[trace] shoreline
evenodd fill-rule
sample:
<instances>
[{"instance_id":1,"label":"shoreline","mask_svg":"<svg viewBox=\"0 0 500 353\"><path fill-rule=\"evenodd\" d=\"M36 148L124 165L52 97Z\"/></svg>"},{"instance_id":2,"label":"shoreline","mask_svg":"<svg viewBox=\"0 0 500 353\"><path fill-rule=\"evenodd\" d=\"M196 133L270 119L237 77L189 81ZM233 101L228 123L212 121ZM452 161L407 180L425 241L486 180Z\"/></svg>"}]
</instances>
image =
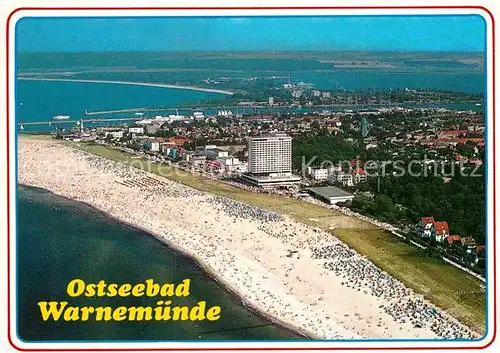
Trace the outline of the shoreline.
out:
<instances>
[{"instance_id":1,"label":"shoreline","mask_svg":"<svg viewBox=\"0 0 500 353\"><path fill-rule=\"evenodd\" d=\"M85 152L49 141L24 140L20 143L19 158L25 163L20 163L19 183L42 188L75 201L82 202L119 220L153 235L157 239L191 258L207 272L231 289L266 318L296 332L323 339L388 338L449 338L462 337L462 324L440 309L438 322L433 319L417 330L410 321L395 321L391 315L391 309L403 314L416 305L417 313L429 307L429 303L386 273L379 270L368 260L348 247L334 236L278 214L270 215L268 211L196 190L173 181ZM76 164L64 174L53 169L43 174L36 172L58 162ZM431 324L444 325L450 325L442 337L430 332ZM143 186L145 177L164 185L166 189L154 189ZM362 277L348 278L353 273L366 269L369 278ZM340 262L331 261L327 251L341 251L335 255ZM244 217L248 212L257 214L258 218ZM336 268L329 269L325 264L334 264ZM292 250L299 255L285 255ZM367 280L376 282L363 284ZM344 283L346 274L348 282Z\"/></svg>"},{"instance_id":2,"label":"shoreline","mask_svg":"<svg viewBox=\"0 0 500 353\"><path fill-rule=\"evenodd\" d=\"M140 231L154 238L159 242L177 255L188 259L193 262L199 269L203 273L219 284L221 288L225 291L248 310L272 324L283 328L307 339L320 339L312 333L303 331L289 323L283 322L269 315L247 300L228 282L218 277L216 273L204 261L194 254L191 254L185 249L140 226L118 218L86 202L64 196L45 188L21 183L16 185L29 189L29 188L44 192L57 197L62 198L72 203L79 204L103 215L105 218L130 229Z\"/></svg>"},{"instance_id":3,"label":"shoreline","mask_svg":"<svg viewBox=\"0 0 500 353\"><path fill-rule=\"evenodd\" d=\"M213 89L194 86L184 86L168 84L154 83L143 82L123 81L94 80L78 79L47 78L39 78L17 77L16 80L31 81L40 81L63 82L84 83L107 84L131 85L134 86L143 86L163 88L179 89L186 90L191 90L204 92L221 94L228 95L233 95L233 92L226 90Z\"/></svg>"}]
</instances>

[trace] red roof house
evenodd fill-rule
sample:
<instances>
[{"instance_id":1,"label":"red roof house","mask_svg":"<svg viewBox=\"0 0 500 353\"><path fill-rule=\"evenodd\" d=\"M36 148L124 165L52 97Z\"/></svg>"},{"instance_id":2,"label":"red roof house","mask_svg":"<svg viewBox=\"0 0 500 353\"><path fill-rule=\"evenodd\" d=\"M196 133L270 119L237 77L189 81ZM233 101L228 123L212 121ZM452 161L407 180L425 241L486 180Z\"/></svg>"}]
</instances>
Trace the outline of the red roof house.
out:
<instances>
[{"instance_id":1,"label":"red roof house","mask_svg":"<svg viewBox=\"0 0 500 353\"><path fill-rule=\"evenodd\" d=\"M423 225L429 224L430 223L434 224L435 222L434 218L432 216L430 217L422 217L421 221Z\"/></svg>"},{"instance_id":2,"label":"red roof house","mask_svg":"<svg viewBox=\"0 0 500 353\"><path fill-rule=\"evenodd\" d=\"M168 142L172 142L176 144L174 145L181 146L185 143L190 141L189 139L185 138L179 138L169 137L168 140Z\"/></svg>"},{"instance_id":3,"label":"red roof house","mask_svg":"<svg viewBox=\"0 0 500 353\"><path fill-rule=\"evenodd\" d=\"M480 160L482 159L476 158L470 158L468 162L470 164L481 165L484 163Z\"/></svg>"},{"instance_id":4,"label":"red roof house","mask_svg":"<svg viewBox=\"0 0 500 353\"><path fill-rule=\"evenodd\" d=\"M368 174L365 170L361 168L357 168L352 174L354 183L366 182L367 180Z\"/></svg>"},{"instance_id":5,"label":"red roof house","mask_svg":"<svg viewBox=\"0 0 500 353\"><path fill-rule=\"evenodd\" d=\"M447 244L451 245L456 242L460 242L461 237L458 235L450 235L445 238L445 240L449 243Z\"/></svg>"},{"instance_id":6,"label":"red roof house","mask_svg":"<svg viewBox=\"0 0 500 353\"><path fill-rule=\"evenodd\" d=\"M367 171L361 168L356 168L358 169L354 170L353 175L368 175Z\"/></svg>"},{"instance_id":7,"label":"red roof house","mask_svg":"<svg viewBox=\"0 0 500 353\"><path fill-rule=\"evenodd\" d=\"M447 237L449 234L449 227L447 222L445 221L441 221L443 222L435 222L436 235L441 234L439 235L444 235L444 237Z\"/></svg>"},{"instance_id":8,"label":"red roof house","mask_svg":"<svg viewBox=\"0 0 500 353\"><path fill-rule=\"evenodd\" d=\"M359 160L355 159L349 161L349 165L352 167L360 167L358 166L362 163Z\"/></svg>"}]
</instances>

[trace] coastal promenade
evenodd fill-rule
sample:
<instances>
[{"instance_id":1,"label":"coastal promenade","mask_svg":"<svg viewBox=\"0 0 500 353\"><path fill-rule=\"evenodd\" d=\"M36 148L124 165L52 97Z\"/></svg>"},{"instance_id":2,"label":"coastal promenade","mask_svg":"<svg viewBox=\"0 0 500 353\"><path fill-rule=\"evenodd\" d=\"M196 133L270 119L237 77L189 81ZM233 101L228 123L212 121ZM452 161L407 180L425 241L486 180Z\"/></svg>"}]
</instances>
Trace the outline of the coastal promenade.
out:
<instances>
[{"instance_id":1,"label":"coastal promenade","mask_svg":"<svg viewBox=\"0 0 500 353\"><path fill-rule=\"evenodd\" d=\"M87 153L53 141L33 140L21 137L19 141L19 183L40 187L69 198L86 203L122 221L146 230L162 241L194 258L199 264L252 307L275 321L312 337L325 338L462 338L479 337L466 327L396 279L378 268L370 261L342 242L332 233L277 213L192 188L130 166ZM333 220L337 228L350 229L360 234L374 232L373 226L360 221L356 222L340 214Z\"/></svg>"},{"instance_id":2,"label":"coastal promenade","mask_svg":"<svg viewBox=\"0 0 500 353\"><path fill-rule=\"evenodd\" d=\"M144 86L166 88L190 90L221 94L228 95L233 95L233 92L226 90L213 89L194 86L185 86L168 84L164 84L143 82L119 81L96 80L74 79L52 78L38 78L18 77L17 80L32 81L41 81L64 82L86 83L107 84L118 84L123 85Z\"/></svg>"}]
</instances>

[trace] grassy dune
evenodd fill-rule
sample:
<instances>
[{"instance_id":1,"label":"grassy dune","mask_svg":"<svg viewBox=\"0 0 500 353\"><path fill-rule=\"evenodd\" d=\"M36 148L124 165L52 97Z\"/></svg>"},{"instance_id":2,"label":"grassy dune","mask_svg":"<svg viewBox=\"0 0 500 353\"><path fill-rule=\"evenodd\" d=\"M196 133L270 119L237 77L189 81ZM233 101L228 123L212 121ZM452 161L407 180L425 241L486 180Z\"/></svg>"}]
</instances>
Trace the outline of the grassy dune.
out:
<instances>
[{"instance_id":1,"label":"grassy dune","mask_svg":"<svg viewBox=\"0 0 500 353\"><path fill-rule=\"evenodd\" d=\"M360 253L366 256L380 268L397 278L416 291L422 294L429 300L478 332L485 333L485 315L486 311L485 296L481 287L482 282L458 269L442 261L428 256L419 249L405 242L385 231L354 217L346 216L339 212L306 202L298 199L255 193L182 171L168 165L160 165L156 163L149 163L152 172L196 189L208 192L290 216L304 223L332 232L340 239ZM133 165L147 169L147 160L132 159L131 155L102 146L72 143L71 145L88 152L113 160Z\"/></svg>"}]
</instances>

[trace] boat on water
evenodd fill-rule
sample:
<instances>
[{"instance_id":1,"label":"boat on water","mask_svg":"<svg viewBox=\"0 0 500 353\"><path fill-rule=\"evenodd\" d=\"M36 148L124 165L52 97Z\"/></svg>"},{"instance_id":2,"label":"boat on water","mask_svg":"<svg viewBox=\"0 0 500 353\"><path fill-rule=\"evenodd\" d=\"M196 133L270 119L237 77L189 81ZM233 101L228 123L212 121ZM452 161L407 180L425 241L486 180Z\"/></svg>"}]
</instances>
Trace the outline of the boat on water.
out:
<instances>
[{"instance_id":1,"label":"boat on water","mask_svg":"<svg viewBox=\"0 0 500 353\"><path fill-rule=\"evenodd\" d=\"M56 120L66 120L70 118L70 116L66 115L56 115L58 116L54 116L53 119Z\"/></svg>"}]
</instances>

